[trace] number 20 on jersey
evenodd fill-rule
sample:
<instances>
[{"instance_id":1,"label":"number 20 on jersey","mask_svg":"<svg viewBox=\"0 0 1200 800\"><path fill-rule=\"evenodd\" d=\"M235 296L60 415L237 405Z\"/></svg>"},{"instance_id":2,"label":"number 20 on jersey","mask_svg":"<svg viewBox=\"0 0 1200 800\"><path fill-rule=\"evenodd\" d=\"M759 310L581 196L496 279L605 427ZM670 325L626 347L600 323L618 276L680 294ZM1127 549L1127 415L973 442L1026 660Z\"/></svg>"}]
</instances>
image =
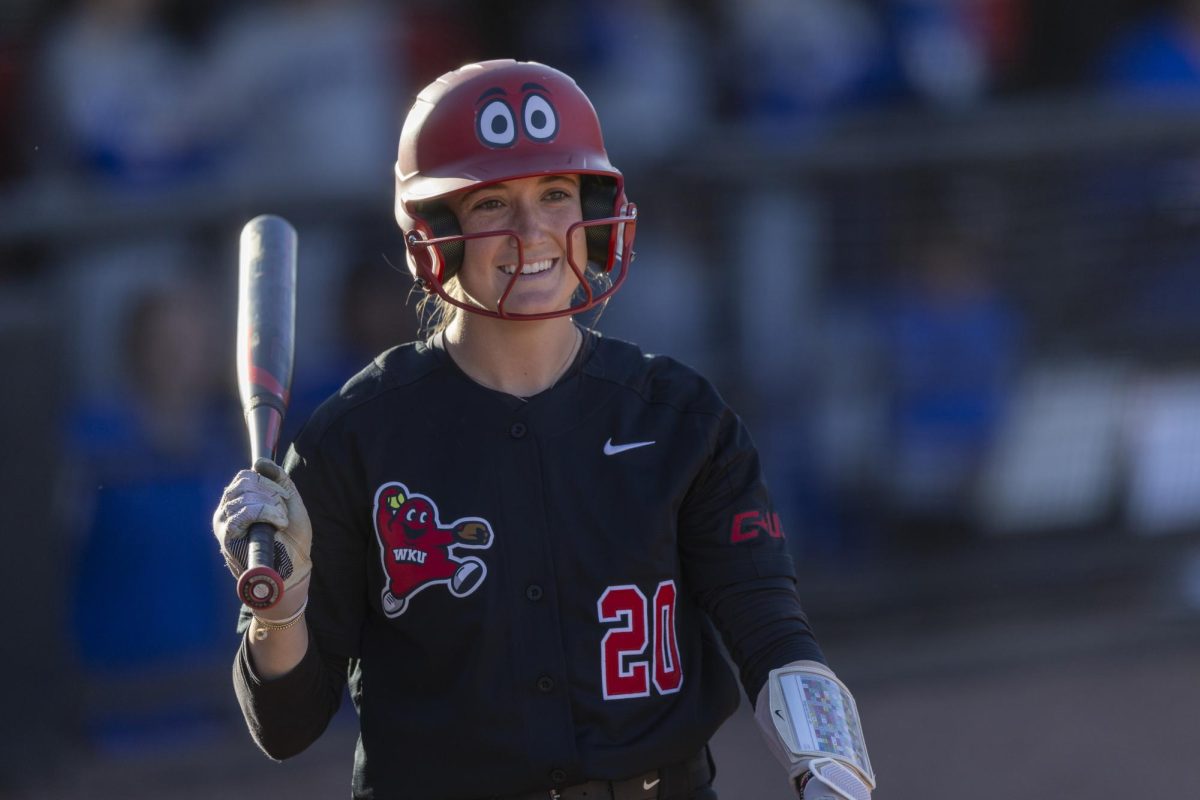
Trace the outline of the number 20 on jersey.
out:
<instances>
[{"instance_id":1,"label":"number 20 on jersey","mask_svg":"<svg viewBox=\"0 0 1200 800\"><path fill-rule=\"evenodd\" d=\"M606 589L597 602L599 621L607 623L621 623L606 632L601 642L601 660L604 699L619 699L649 696L651 684L660 695L679 692L683 678L675 627L676 589L674 580L659 582L651 602L638 586L630 585L611 586Z\"/></svg>"}]
</instances>

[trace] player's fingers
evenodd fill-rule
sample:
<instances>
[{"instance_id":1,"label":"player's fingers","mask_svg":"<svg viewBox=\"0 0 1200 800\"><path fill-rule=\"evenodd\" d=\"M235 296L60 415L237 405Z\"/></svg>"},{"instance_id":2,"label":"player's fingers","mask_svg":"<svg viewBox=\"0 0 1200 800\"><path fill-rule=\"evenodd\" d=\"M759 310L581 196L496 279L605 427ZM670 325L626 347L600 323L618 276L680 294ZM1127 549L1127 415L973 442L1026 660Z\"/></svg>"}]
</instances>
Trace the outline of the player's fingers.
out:
<instances>
[{"instance_id":1,"label":"player's fingers","mask_svg":"<svg viewBox=\"0 0 1200 800\"><path fill-rule=\"evenodd\" d=\"M254 463L254 468L263 484L273 487L277 487L285 499L288 517L294 523L288 527L294 544L307 552L309 548L308 543L311 539L311 530L307 511L297 488L287 472L276 463L268 459L260 458Z\"/></svg>"},{"instance_id":2,"label":"player's fingers","mask_svg":"<svg viewBox=\"0 0 1200 800\"><path fill-rule=\"evenodd\" d=\"M224 505L224 517L222 523L224 530L224 536L227 541L245 536L250 526L259 522L265 522L281 530L286 529L289 521L285 504L278 495L240 495Z\"/></svg>"},{"instance_id":3,"label":"player's fingers","mask_svg":"<svg viewBox=\"0 0 1200 800\"><path fill-rule=\"evenodd\" d=\"M270 459L266 458L258 458L253 465L253 471L263 478L270 481L279 486L287 493L295 492L295 488L288 473L279 465Z\"/></svg>"},{"instance_id":4,"label":"player's fingers","mask_svg":"<svg viewBox=\"0 0 1200 800\"><path fill-rule=\"evenodd\" d=\"M233 479L225 488L222 493L221 502L223 503L233 496L241 493L245 491L247 486L256 483L259 476L251 470L241 470L235 475Z\"/></svg>"},{"instance_id":5,"label":"player's fingers","mask_svg":"<svg viewBox=\"0 0 1200 800\"><path fill-rule=\"evenodd\" d=\"M222 518L227 518L237 511L248 506L274 504L282 507L286 507L286 497L282 489L273 483L265 482L256 476L256 479L240 483L225 493L217 510L217 517Z\"/></svg>"},{"instance_id":6,"label":"player's fingers","mask_svg":"<svg viewBox=\"0 0 1200 800\"><path fill-rule=\"evenodd\" d=\"M226 489L222 497L222 503L228 502L239 496L275 496L285 500L296 493L294 485L288 478L287 487L251 470L243 470Z\"/></svg>"}]
</instances>

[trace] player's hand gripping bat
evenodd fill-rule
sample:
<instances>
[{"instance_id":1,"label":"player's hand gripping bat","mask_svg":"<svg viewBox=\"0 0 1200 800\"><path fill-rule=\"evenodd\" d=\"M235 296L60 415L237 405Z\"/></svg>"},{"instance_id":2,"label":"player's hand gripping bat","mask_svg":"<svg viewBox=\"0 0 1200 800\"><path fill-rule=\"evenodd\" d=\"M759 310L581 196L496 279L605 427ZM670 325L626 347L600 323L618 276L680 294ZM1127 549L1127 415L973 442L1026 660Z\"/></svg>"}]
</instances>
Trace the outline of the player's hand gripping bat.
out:
<instances>
[{"instance_id":1,"label":"player's hand gripping bat","mask_svg":"<svg viewBox=\"0 0 1200 800\"><path fill-rule=\"evenodd\" d=\"M239 289L237 335L237 369L239 392L248 430L252 464L260 457L274 459L282 423L287 407L293 370L297 235L293 227L279 216L263 215L251 220L242 228L239 255ZM260 521L249 528L246 568L237 581L238 594L243 603L255 610L271 608L282 598L285 582L276 569L275 548L275 527Z\"/></svg>"}]
</instances>

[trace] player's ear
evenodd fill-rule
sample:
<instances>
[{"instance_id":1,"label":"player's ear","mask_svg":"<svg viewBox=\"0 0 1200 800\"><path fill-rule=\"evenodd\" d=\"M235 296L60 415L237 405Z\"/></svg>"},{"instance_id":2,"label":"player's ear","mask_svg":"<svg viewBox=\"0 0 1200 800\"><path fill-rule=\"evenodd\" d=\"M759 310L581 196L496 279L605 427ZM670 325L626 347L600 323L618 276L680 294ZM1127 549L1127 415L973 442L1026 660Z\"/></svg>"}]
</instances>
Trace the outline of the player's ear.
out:
<instances>
[{"instance_id":1,"label":"player's ear","mask_svg":"<svg viewBox=\"0 0 1200 800\"><path fill-rule=\"evenodd\" d=\"M619 211L615 207L618 188L615 181L592 175L581 175L580 194L582 216L583 220L600 219L615 215ZM612 228L607 225L598 225L585 228L585 234L588 250L588 260L603 266L608 263L611 248Z\"/></svg>"},{"instance_id":2,"label":"player's ear","mask_svg":"<svg viewBox=\"0 0 1200 800\"><path fill-rule=\"evenodd\" d=\"M429 226L433 237L458 236L462 234L461 222L448 203L432 202L422 207L422 216ZM441 278L443 282L454 276L462 265L465 248L465 243L460 240L436 245L443 257L444 269Z\"/></svg>"}]
</instances>

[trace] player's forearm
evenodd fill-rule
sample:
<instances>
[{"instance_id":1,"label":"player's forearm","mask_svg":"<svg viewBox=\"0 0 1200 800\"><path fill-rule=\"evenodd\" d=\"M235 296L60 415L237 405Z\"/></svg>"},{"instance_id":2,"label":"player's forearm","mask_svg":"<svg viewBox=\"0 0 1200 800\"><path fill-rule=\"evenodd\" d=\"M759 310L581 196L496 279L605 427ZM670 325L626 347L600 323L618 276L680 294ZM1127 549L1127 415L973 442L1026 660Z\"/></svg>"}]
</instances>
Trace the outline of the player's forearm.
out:
<instances>
[{"instance_id":1,"label":"player's forearm","mask_svg":"<svg viewBox=\"0 0 1200 800\"><path fill-rule=\"evenodd\" d=\"M868 800L876 785L855 700L849 690L828 667L813 661L800 661L772 670L755 703L755 718L770 749L784 767L803 800Z\"/></svg>"},{"instance_id":2,"label":"player's forearm","mask_svg":"<svg viewBox=\"0 0 1200 800\"><path fill-rule=\"evenodd\" d=\"M797 660L808 660L824 663L825 658L813 634L795 591L794 583L788 578L764 578L758 580L734 584L706 593L701 601L721 634L733 659L740 669L743 685L751 699L756 698L772 669Z\"/></svg>"},{"instance_id":3,"label":"player's forearm","mask_svg":"<svg viewBox=\"0 0 1200 800\"><path fill-rule=\"evenodd\" d=\"M286 674L296 667L304 656L309 646L309 636L304 612L307 604L307 580L294 590L287 593L276 607L271 610L271 618L253 616L247 632L247 651L256 675L264 681L274 680Z\"/></svg>"},{"instance_id":4,"label":"player's forearm","mask_svg":"<svg viewBox=\"0 0 1200 800\"><path fill-rule=\"evenodd\" d=\"M346 680L346 658L324 658L314 644L305 637L308 643L298 662L281 676L269 680L260 675L250 659L250 636L246 636L235 660L233 672L235 691L251 735L263 751L272 758L281 760L301 752L320 736L340 704Z\"/></svg>"},{"instance_id":5,"label":"player's forearm","mask_svg":"<svg viewBox=\"0 0 1200 800\"><path fill-rule=\"evenodd\" d=\"M300 662L308 648L309 642L307 628L304 623L285 631L269 631L269 639L259 641L256 637L263 629L256 620L251 624L247 633L248 641L248 651L255 673L264 681L274 680L285 675L294 669Z\"/></svg>"}]
</instances>

